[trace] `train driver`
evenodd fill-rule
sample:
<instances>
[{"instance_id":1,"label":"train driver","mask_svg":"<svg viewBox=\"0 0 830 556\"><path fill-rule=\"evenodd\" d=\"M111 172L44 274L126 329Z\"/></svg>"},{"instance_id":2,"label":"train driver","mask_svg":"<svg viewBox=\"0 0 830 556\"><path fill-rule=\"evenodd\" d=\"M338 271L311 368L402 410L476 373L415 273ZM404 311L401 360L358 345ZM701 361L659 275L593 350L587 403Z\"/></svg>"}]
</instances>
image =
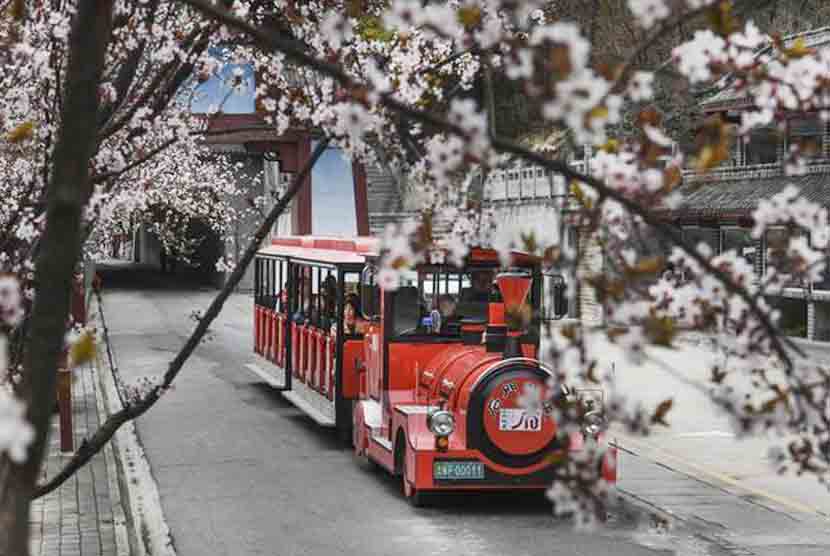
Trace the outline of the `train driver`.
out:
<instances>
[{"instance_id":1,"label":"train driver","mask_svg":"<svg viewBox=\"0 0 830 556\"><path fill-rule=\"evenodd\" d=\"M476 270L471 273L471 287L461 289L459 301L459 311L464 318L486 319L488 314L488 304L492 295L498 294L497 286L494 283L494 272L491 270Z\"/></svg>"},{"instance_id":2,"label":"train driver","mask_svg":"<svg viewBox=\"0 0 830 556\"><path fill-rule=\"evenodd\" d=\"M441 334L448 334L457 333L460 320L457 310L457 303L455 297L450 294L441 294L438 299L438 310L441 315Z\"/></svg>"}]
</instances>

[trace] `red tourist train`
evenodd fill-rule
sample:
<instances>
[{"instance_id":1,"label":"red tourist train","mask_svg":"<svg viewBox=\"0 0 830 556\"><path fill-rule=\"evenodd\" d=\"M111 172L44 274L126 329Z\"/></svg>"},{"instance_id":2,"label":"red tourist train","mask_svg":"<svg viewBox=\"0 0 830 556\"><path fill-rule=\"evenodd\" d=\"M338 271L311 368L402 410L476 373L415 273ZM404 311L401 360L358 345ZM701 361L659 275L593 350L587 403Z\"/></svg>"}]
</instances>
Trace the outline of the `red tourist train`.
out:
<instances>
[{"instance_id":1,"label":"red tourist train","mask_svg":"<svg viewBox=\"0 0 830 556\"><path fill-rule=\"evenodd\" d=\"M488 489L542 489L550 485L552 474L551 451L557 447L557 426L549 412L524 400L527 395L546 398L552 371L538 360L541 322L555 311L542 306L543 291L550 285L538 258L515 252L510 271L501 273L498 256L494 250L473 249L462 267L426 263L404 273L399 288L386 291L377 284L378 243L373 238L339 239L305 236L278 239L258 253L255 265L255 350L258 362L247 366L322 426L334 427L359 455L402 478L403 492L414 503L420 503L424 493L445 490ZM505 307L521 307L532 315L524 330L514 331L506 323ZM571 449L584 440L581 434L596 434L600 409L586 413L584 431L571 436ZM604 479L616 482L616 448L609 447L600 464Z\"/></svg>"}]
</instances>

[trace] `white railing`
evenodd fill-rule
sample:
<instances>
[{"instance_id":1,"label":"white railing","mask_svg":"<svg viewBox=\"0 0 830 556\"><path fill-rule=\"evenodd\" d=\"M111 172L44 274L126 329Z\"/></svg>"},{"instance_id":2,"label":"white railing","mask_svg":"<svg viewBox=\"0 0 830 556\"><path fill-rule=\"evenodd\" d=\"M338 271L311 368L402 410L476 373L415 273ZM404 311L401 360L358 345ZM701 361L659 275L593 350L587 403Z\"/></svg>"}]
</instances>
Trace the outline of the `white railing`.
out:
<instances>
[{"instance_id":1,"label":"white railing","mask_svg":"<svg viewBox=\"0 0 830 556\"><path fill-rule=\"evenodd\" d=\"M517 165L509 168L496 170L490 173L485 181L483 197L485 201L515 201L536 199L564 198L568 193L567 180L560 174L551 171L541 166L530 165L526 166ZM583 172L584 162L570 164L577 172Z\"/></svg>"},{"instance_id":2,"label":"white railing","mask_svg":"<svg viewBox=\"0 0 830 556\"><path fill-rule=\"evenodd\" d=\"M683 170L683 177L685 182L714 181L722 181L746 179L759 179L785 176L784 165L779 162L772 163L738 166L720 167L707 171L702 172L692 169ZM830 161L823 160L815 162L807 162L798 173L793 175L830 173Z\"/></svg>"}]
</instances>

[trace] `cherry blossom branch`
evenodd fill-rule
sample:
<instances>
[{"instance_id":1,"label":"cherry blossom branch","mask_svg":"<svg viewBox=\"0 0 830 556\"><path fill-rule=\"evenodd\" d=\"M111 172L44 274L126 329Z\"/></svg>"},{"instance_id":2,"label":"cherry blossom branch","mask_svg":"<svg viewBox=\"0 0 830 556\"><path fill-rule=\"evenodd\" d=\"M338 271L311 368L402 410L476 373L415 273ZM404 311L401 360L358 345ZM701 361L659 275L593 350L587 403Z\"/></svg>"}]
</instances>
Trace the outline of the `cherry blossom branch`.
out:
<instances>
[{"instance_id":1,"label":"cherry blossom branch","mask_svg":"<svg viewBox=\"0 0 830 556\"><path fill-rule=\"evenodd\" d=\"M585 183L601 195L618 203L632 214L639 216L663 236L682 249L706 271L719 280L730 293L738 295L751 309L766 332L775 351L788 368L792 368L794 363L787 348L801 356L805 354L791 339L782 340L776 327L745 288L733 282L727 273L711 264L708 259L683 240L679 232L640 204L595 178L575 171L567 163L548 159L540 154L504 139L494 138L491 144L496 150L518 156L527 161L536 163L569 179ZM309 53L300 43L277 32L267 32L233 15L226 10L203 0L179 0L235 30L248 34L260 48L279 51L298 63L304 65L336 80L344 87L358 91L366 89L366 85L357 81L342 71L340 67L317 58ZM467 134L462 128L440 117L412 107L397 100L388 93L380 96L378 102L381 106L442 131L466 138Z\"/></svg>"},{"instance_id":2,"label":"cherry blossom branch","mask_svg":"<svg viewBox=\"0 0 830 556\"><path fill-rule=\"evenodd\" d=\"M466 55L473 55L482 53L476 48L470 48L453 53L444 59L428 67L422 69L419 73L422 75L434 72L449 64L450 64Z\"/></svg>"},{"instance_id":3,"label":"cherry blossom branch","mask_svg":"<svg viewBox=\"0 0 830 556\"><path fill-rule=\"evenodd\" d=\"M192 63L182 64L174 61L167 64L165 68L157 72L153 80L132 105L128 107L124 114L116 119L117 110L113 113L106 125L99 133L99 140L102 141L123 129L131 120L139 108L150 105L153 95L161 92L157 101L153 106L156 114L161 110L160 106L166 105L166 100L192 72ZM189 45L188 57L192 58L203 52L208 46L208 37L213 28L209 25L208 28L194 29L185 40L185 44ZM166 86L162 87L168 74L170 76Z\"/></svg>"},{"instance_id":4,"label":"cherry blossom branch","mask_svg":"<svg viewBox=\"0 0 830 556\"><path fill-rule=\"evenodd\" d=\"M128 172L138 166L147 162L177 142L179 138L173 138L166 141L151 151L143 157L137 159L128 164L123 168L117 171L113 171L95 175L90 178L92 184L99 184L118 177Z\"/></svg>"},{"instance_id":5,"label":"cherry blossom branch","mask_svg":"<svg viewBox=\"0 0 830 556\"><path fill-rule=\"evenodd\" d=\"M318 143L310 158L294 179L291 185L261 223L249 243L240 261L231 274L226 284L214 299L177 355L170 363L161 383L152 388L144 397L109 416L90 438L84 440L76 452L63 468L46 483L37 486L32 499L36 499L56 489L101 450L123 424L140 416L152 407L172 384L187 360L199 345L211 324L220 313L225 302L238 285L263 242L288 205L303 186L312 168L328 146L330 140L326 138Z\"/></svg>"}]
</instances>

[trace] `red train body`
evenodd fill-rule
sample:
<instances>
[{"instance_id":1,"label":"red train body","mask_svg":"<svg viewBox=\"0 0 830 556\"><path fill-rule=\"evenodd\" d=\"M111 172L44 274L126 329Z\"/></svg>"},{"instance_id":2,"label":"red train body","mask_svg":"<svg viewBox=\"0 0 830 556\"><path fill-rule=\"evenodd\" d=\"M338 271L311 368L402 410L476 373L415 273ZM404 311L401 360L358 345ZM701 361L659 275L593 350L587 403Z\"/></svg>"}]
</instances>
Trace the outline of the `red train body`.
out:
<instances>
[{"instance_id":1,"label":"red train body","mask_svg":"<svg viewBox=\"0 0 830 556\"><path fill-rule=\"evenodd\" d=\"M499 273L498 256L491 250L474 249L463 268L425 264L404 275L401 287L386 292L374 283L375 241L369 238L347 240L307 237L279 239L259 253L256 264L254 351L266 361L247 366L322 425L335 427L361 457L366 457L402 479L403 491L413 502L420 502L423 493L445 490L492 489L544 489L554 476L550 455L562 442L555 420L537 401L548 399L554 373L537 359L544 279L538 259L517 253L513 258L513 273ZM604 479L616 482L616 448L608 447L600 464ZM518 332L508 328L504 319L523 307L531 322ZM579 449L583 434L577 433L569 438L570 449ZM358 303L361 315L353 318L351 312ZM490 291L480 291L483 282Z\"/></svg>"}]
</instances>

